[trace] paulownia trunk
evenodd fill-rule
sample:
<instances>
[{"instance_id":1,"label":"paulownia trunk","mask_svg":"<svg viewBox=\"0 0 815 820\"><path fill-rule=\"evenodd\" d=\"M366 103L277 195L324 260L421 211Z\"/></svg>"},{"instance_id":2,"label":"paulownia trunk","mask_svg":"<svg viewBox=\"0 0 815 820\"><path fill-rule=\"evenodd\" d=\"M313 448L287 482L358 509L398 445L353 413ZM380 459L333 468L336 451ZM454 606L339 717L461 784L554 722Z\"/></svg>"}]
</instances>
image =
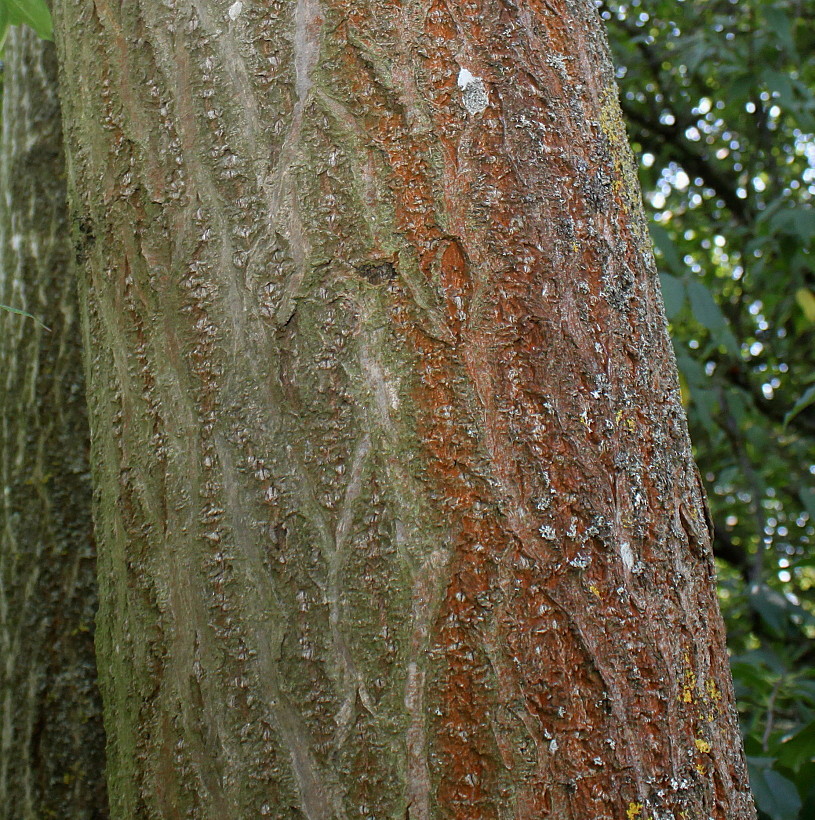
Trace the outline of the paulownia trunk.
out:
<instances>
[{"instance_id":1,"label":"paulownia trunk","mask_svg":"<svg viewBox=\"0 0 815 820\"><path fill-rule=\"evenodd\" d=\"M0 817L4 820L86 819L107 817L101 708L94 662L93 623L96 600L87 422L80 345L79 319L66 208L66 182L56 83L56 51L27 29L11 29L4 50L2 133L0 144L0 302L36 315L50 330L32 320L0 309L0 460L3 494L0 508Z\"/></svg>"},{"instance_id":2,"label":"paulownia trunk","mask_svg":"<svg viewBox=\"0 0 815 820\"><path fill-rule=\"evenodd\" d=\"M112 811L116 818L490 819L745 820L754 816L741 757L702 494L691 456L659 292L604 37L591 0L406 0L58 1L56 6L77 240L80 246L100 554L100 646Z\"/></svg>"}]
</instances>

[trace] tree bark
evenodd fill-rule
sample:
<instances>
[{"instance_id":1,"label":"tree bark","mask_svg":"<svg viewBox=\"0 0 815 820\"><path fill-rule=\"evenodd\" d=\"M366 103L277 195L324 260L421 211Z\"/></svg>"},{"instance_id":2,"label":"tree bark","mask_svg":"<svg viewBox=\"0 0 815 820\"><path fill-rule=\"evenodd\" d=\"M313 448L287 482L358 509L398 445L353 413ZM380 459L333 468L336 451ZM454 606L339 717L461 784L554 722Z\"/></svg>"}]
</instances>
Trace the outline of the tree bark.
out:
<instances>
[{"instance_id":1,"label":"tree bark","mask_svg":"<svg viewBox=\"0 0 815 820\"><path fill-rule=\"evenodd\" d=\"M590 0L472 2L311 0L131 2L58 0L56 14L73 202L84 264L81 276L100 548L100 674L105 705L112 814L117 818L368 818L741 820L754 817L742 756L714 580L705 502L693 464L649 242L602 29Z\"/></svg>"},{"instance_id":2,"label":"tree bark","mask_svg":"<svg viewBox=\"0 0 815 820\"><path fill-rule=\"evenodd\" d=\"M2 688L0 750L0 819L107 818L101 703L96 684L93 639L96 594L88 440L75 279L72 271L54 45L41 41L31 30L13 28L4 48L2 139L0 143L0 188L5 196L0 214L0 303L34 313L50 330L25 317L0 310L0 425L0 464L3 492L0 522L0 681Z\"/></svg>"}]
</instances>

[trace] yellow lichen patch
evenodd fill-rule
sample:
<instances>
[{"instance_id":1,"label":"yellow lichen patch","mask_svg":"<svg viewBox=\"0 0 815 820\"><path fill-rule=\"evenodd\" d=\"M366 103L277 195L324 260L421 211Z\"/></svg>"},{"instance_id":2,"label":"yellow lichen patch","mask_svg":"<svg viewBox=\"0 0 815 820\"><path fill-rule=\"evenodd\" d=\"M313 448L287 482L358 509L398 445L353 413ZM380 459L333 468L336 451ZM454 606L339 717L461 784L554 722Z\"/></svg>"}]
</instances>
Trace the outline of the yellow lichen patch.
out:
<instances>
[{"instance_id":1,"label":"yellow lichen patch","mask_svg":"<svg viewBox=\"0 0 815 820\"><path fill-rule=\"evenodd\" d=\"M625 424L629 430L634 431L636 428L636 423L634 419L630 417L625 418ZM624 411L622 410L618 410L615 416L615 421L618 425L623 420L624 416Z\"/></svg>"},{"instance_id":2,"label":"yellow lichen patch","mask_svg":"<svg viewBox=\"0 0 815 820\"><path fill-rule=\"evenodd\" d=\"M710 699L715 702L718 703L722 698L721 692L719 690L716 683L713 679L707 679L705 685L706 690Z\"/></svg>"},{"instance_id":3,"label":"yellow lichen patch","mask_svg":"<svg viewBox=\"0 0 815 820\"><path fill-rule=\"evenodd\" d=\"M616 148L627 145L627 136L620 108L616 89L607 89L602 98L599 121L600 127L611 145ZM619 164L619 156L616 156L617 161Z\"/></svg>"},{"instance_id":4,"label":"yellow lichen patch","mask_svg":"<svg viewBox=\"0 0 815 820\"><path fill-rule=\"evenodd\" d=\"M589 587L590 592L594 594L596 597L600 598L601 594L599 588L595 585L591 584Z\"/></svg>"},{"instance_id":5,"label":"yellow lichen patch","mask_svg":"<svg viewBox=\"0 0 815 820\"><path fill-rule=\"evenodd\" d=\"M711 744L703 738L696 738L694 741L696 747L700 752L705 753L709 753L711 750Z\"/></svg>"},{"instance_id":6,"label":"yellow lichen patch","mask_svg":"<svg viewBox=\"0 0 815 820\"><path fill-rule=\"evenodd\" d=\"M611 149L615 172L612 182L613 193L626 212L633 216L632 225L636 239L645 247L650 242L642 213L636 169L628 142L627 134L616 87L608 87L602 94L599 116L599 126Z\"/></svg>"},{"instance_id":7,"label":"yellow lichen patch","mask_svg":"<svg viewBox=\"0 0 815 820\"><path fill-rule=\"evenodd\" d=\"M683 676L682 690L678 696L678 700L685 703L694 703L694 698L693 694L696 686L697 678L691 666L689 653L684 652L684 659L686 666Z\"/></svg>"},{"instance_id":8,"label":"yellow lichen patch","mask_svg":"<svg viewBox=\"0 0 815 820\"><path fill-rule=\"evenodd\" d=\"M643 803L638 803L630 802L626 814L628 820L636 820L636 818L640 818L643 806Z\"/></svg>"}]
</instances>

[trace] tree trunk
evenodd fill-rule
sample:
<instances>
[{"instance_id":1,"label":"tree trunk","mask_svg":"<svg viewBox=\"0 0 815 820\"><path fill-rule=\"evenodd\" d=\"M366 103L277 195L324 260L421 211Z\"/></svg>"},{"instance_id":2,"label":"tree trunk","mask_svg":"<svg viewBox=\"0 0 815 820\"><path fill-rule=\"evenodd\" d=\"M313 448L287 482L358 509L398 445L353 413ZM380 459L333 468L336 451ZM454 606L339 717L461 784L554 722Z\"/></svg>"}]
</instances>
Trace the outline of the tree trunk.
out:
<instances>
[{"instance_id":1,"label":"tree trunk","mask_svg":"<svg viewBox=\"0 0 815 820\"><path fill-rule=\"evenodd\" d=\"M94 664L93 627L96 599L87 426L77 304L67 217L65 171L56 83L56 55L53 45L40 40L28 29L10 31L4 50L2 137L0 144L0 188L4 197L0 218L0 303L33 313L50 328L50 332L32 320L0 310L0 425L0 466L4 493L0 512L0 680L2 684L0 752L0 817L9 820L45 820L49 818L99 818L107 816L101 707Z\"/></svg>"},{"instance_id":2,"label":"tree trunk","mask_svg":"<svg viewBox=\"0 0 815 820\"><path fill-rule=\"evenodd\" d=\"M84 263L82 283L100 550L100 670L105 706L112 813L115 818L504 819L740 820L754 816L740 749L703 498L691 455L649 242L604 38L591 0L365 3L346 0L145 2L59 0L56 7L73 201Z\"/></svg>"}]
</instances>

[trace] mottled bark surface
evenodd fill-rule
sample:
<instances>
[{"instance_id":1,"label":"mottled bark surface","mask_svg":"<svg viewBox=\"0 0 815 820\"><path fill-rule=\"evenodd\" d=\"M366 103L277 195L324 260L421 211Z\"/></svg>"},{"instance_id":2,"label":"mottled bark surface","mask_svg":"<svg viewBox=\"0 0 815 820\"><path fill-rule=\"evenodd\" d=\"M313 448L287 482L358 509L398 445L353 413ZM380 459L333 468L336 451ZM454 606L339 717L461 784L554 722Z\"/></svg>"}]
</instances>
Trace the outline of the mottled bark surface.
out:
<instances>
[{"instance_id":1,"label":"mottled bark surface","mask_svg":"<svg viewBox=\"0 0 815 820\"><path fill-rule=\"evenodd\" d=\"M298 818L740 820L753 817L734 712L703 502L692 460L655 273L603 35L591 1L283 0L133 2L62 0L56 4L73 194L81 250L102 583L100 637L113 813L116 818Z\"/></svg>"},{"instance_id":2,"label":"mottled bark surface","mask_svg":"<svg viewBox=\"0 0 815 820\"><path fill-rule=\"evenodd\" d=\"M101 708L94 663L93 625L96 600L88 442L75 281L70 262L71 246L66 209L66 182L56 84L56 51L26 28L10 31L4 50L2 137L0 144L0 302L35 314L50 328L49 332L32 320L0 310L0 466L3 490L0 523L0 818L7 820L88 819L107 817Z\"/></svg>"}]
</instances>

